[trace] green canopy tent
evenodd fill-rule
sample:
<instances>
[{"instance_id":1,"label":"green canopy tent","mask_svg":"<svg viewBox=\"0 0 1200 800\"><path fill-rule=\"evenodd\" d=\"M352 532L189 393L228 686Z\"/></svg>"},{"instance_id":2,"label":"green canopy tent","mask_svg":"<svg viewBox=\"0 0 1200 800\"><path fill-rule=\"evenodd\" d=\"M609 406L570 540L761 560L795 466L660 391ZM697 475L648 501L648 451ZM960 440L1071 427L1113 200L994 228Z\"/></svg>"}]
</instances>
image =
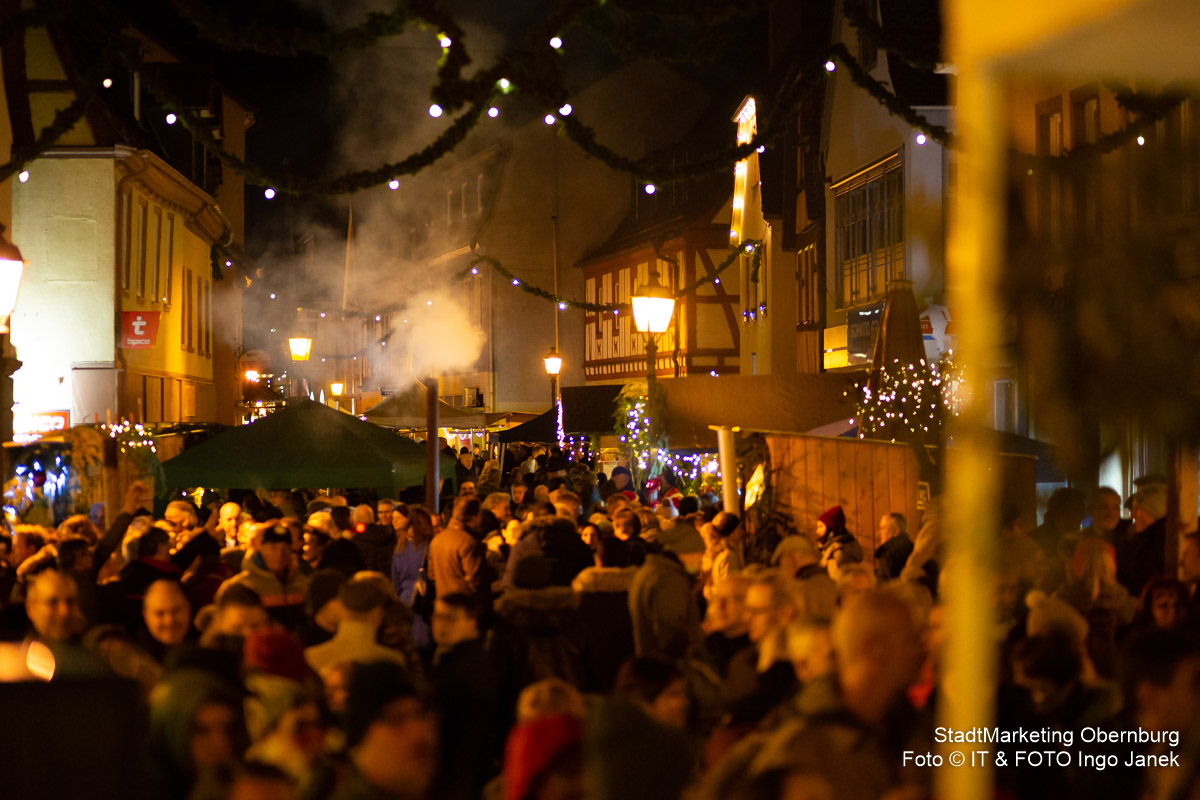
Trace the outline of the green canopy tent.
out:
<instances>
[{"instance_id":1,"label":"green canopy tent","mask_svg":"<svg viewBox=\"0 0 1200 800\"><path fill-rule=\"evenodd\" d=\"M251 424L229 429L163 463L163 467L169 487L242 488L372 488L387 491L417 485L425 480L426 447L361 419L304 399ZM453 480L454 461L442 456L441 476Z\"/></svg>"}]
</instances>

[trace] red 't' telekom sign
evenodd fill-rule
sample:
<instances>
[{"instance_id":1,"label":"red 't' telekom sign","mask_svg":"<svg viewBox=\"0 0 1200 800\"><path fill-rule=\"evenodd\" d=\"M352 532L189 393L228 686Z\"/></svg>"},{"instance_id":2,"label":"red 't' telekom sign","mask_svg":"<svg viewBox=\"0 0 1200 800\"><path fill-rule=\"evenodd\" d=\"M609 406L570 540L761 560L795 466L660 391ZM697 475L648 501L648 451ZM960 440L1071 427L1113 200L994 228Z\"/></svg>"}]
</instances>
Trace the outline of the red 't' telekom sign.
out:
<instances>
[{"instance_id":1,"label":"red 't' telekom sign","mask_svg":"<svg viewBox=\"0 0 1200 800\"><path fill-rule=\"evenodd\" d=\"M123 349L143 349L152 348L155 344L160 318L160 312L154 311L122 311L122 327L119 347Z\"/></svg>"}]
</instances>

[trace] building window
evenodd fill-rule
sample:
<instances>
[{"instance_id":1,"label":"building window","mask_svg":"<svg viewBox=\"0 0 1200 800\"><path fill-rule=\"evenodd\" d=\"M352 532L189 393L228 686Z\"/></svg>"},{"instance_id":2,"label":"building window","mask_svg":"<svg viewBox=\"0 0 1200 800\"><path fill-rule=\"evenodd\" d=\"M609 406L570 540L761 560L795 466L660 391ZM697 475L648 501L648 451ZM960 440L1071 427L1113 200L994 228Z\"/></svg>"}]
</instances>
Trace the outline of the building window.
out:
<instances>
[{"instance_id":1,"label":"building window","mask_svg":"<svg viewBox=\"0 0 1200 800\"><path fill-rule=\"evenodd\" d=\"M130 289L132 256L130 245L130 229L132 224L131 213L131 196L128 192L121 196L120 257L120 262L122 269L122 287L127 293Z\"/></svg>"},{"instance_id":2,"label":"building window","mask_svg":"<svg viewBox=\"0 0 1200 800\"><path fill-rule=\"evenodd\" d=\"M818 322L819 303L820 299L817 294L816 245L813 243L803 247L797 255L797 267L798 307L799 313L798 324L802 326L812 326Z\"/></svg>"},{"instance_id":3,"label":"building window","mask_svg":"<svg viewBox=\"0 0 1200 800\"><path fill-rule=\"evenodd\" d=\"M1017 426L1016 392L1013 381L1008 379L994 381L994 428L999 431L1015 433Z\"/></svg>"},{"instance_id":4,"label":"building window","mask_svg":"<svg viewBox=\"0 0 1200 800\"><path fill-rule=\"evenodd\" d=\"M482 214L482 190L484 177L482 173L477 175L476 184L476 214Z\"/></svg>"},{"instance_id":5,"label":"building window","mask_svg":"<svg viewBox=\"0 0 1200 800\"><path fill-rule=\"evenodd\" d=\"M147 218L148 210L146 201L139 201L136 237L136 255L137 273L136 294L141 299L145 294L147 275Z\"/></svg>"},{"instance_id":6,"label":"building window","mask_svg":"<svg viewBox=\"0 0 1200 800\"><path fill-rule=\"evenodd\" d=\"M190 353L194 350L193 341L193 331L194 319L192 271L184 268L183 275L183 310L181 332L181 347Z\"/></svg>"},{"instance_id":7,"label":"building window","mask_svg":"<svg viewBox=\"0 0 1200 800\"><path fill-rule=\"evenodd\" d=\"M163 300L165 304L170 305L172 301L173 279L173 246L175 223L175 214L167 214L166 227L166 248L165 271L165 288Z\"/></svg>"},{"instance_id":8,"label":"building window","mask_svg":"<svg viewBox=\"0 0 1200 800\"><path fill-rule=\"evenodd\" d=\"M898 153L835 186L836 242L838 273L838 307L848 307L866 304L883 297L890 281L904 277L904 205L902 161Z\"/></svg>"},{"instance_id":9,"label":"building window","mask_svg":"<svg viewBox=\"0 0 1200 800\"><path fill-rule=\"evenodd\" d=\"M467 296L468 300L468 312L470 323L475 330L482 330L483 326L482 301L483 288L482 274L468 276Z\"/></svg>"},{"instance_id":10,"label":"building window","mask_svg":"<svg viewBox=\"0 0 1200 800\"><path fill-rule=\"evenodd\" d=\"M1062 246L1065 211L1063 177L1061 171L1053 169L1043 169L1039 171L1037 214L1039 236L1052 247ZM1056 97L1036 106L1036 147L1038 156L1055 157L1063 155L1064 141L1062 98Z\"/></svg>"},{"instance_id":11,"label":"building window","mask_svg":"<svg viewBox=\"0 0 1200 800\"><path fill-rule=\"evenodd\" d=\"M453 205L453 190L448 190L446 196L446 219L448 225L452 223Z\"/></svg>"},{"instance_id":12,"label":"building window","mask_svg":"<svg viewBox=\"0 0 1200 800\"><path fill-rule=\"evenodd\" d=\"M468 191L468 183L464 181L461 184L461 212L464 219L468 214L468 200L469 196Z\"/></svg>"},{"instance_id":13,"label":"building window","mask_svg":"<svg viewBox=\"0 0 1200 800\"><path fill-rule=\"evenodd\" d=\"M1097 161L1088 168L1077 171L1073 185L1073 202L1076 242L1090 247L1099 244L1100 226L1101 170ZM1094 85L1071 93L1072 123L1072 147L1077 148L1096 143L1100 134L1100 119L1099 86Z\"/></svg>"},{"instance_id":14,"label":"building window","mask_svg":"<svg viewBox=\"0 0 1200 800\"><path fill-rule=\"evenodd\" d=\"M165 298L159 295L161 283L160 279L162 236L163 223L162 208L156 206L154 210L152 249L152 255L150 261L150 286L148 290L151 302L157 303L161 300L165 302Z\"/></svg>"}]
</instances>

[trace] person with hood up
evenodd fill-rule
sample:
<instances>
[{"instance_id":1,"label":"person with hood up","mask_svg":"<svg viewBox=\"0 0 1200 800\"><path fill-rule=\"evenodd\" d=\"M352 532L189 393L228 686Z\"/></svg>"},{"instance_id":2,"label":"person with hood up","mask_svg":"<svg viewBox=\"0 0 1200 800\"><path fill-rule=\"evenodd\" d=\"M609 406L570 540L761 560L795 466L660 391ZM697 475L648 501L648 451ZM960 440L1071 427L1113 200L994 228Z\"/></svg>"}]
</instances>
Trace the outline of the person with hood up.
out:
<instances>
[{"instance_id":1,"label":"person with hood up","mask_svg":"<svg viewBox=\"0 0 1200 800\"><path fill-rule=\"evenodd\" d=\"M819 516L816 525L816 539L821 551L821 565L829 571L831 577L836 579L842 566L863 562L864 556L863 549L853 534L846 529L845 515L841 506L834 506Z\"/></svg>"}]
</instances>

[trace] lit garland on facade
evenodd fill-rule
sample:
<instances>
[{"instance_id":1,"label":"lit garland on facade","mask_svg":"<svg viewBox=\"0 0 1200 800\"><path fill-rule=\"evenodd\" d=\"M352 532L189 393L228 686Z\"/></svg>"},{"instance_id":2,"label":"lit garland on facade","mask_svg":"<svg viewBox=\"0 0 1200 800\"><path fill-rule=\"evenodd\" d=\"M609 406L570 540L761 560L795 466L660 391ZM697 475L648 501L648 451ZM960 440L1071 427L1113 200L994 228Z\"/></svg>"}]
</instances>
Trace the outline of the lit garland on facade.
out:
<instances>
[{"instance_id":1,"label":"lit garland on facade","mask_svg":"<svg viewBox=\"0 0 1200 800\"><path fill-rule=\"evenodd\" d=\"M119 450L123 454L138 448L149 448L151 453L157 453L156 447L153 440L154 433L151 429L140 423L133 423L128 420L113 424L103 424L98 427L111 438L117 441Z\"/></svg>"}]
</instances>

